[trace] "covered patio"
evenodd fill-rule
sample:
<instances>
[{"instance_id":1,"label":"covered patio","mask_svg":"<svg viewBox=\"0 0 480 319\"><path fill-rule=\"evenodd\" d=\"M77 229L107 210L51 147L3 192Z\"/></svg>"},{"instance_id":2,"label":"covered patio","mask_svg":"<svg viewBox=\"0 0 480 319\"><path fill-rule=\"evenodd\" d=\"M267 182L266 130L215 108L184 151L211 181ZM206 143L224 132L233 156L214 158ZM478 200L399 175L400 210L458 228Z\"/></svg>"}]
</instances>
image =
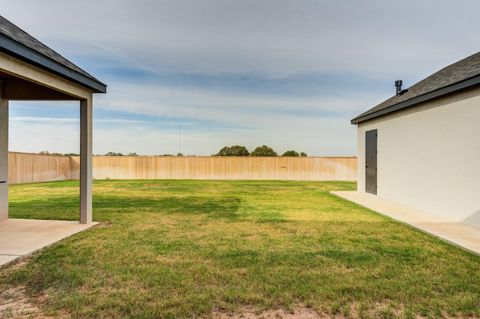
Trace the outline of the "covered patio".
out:
<instances>
[{"instance_id":1,"label":"covered patio","mask_svg":"<svg viewBox=\"0 0 480 319\"><path fill-rule=\"evenodd\" d=\"M7 219L0 222L0 266L8 263L18 258L30 255L33 252L50 245L58 241L91 227L98 223L83 224L71 221L43 220L15 219Z\"/></svg>"},{"instance_id":2,"label":"covered patio","mask_svg":"<svg viewBox=\"0 0 480 319\"><path fill-rule=\"evenodd\" d=\"M0 265L17 257L25 255L61 239L92 226L92 119L93 93L106 93L106 85L95 78L4 18L0 15ZM9 220L8 189L9 185L8 176L9 111L9 101L78 101L80 112L80 194L79 223L46 221L18 220Z\"/></svg>"}]
</instances>

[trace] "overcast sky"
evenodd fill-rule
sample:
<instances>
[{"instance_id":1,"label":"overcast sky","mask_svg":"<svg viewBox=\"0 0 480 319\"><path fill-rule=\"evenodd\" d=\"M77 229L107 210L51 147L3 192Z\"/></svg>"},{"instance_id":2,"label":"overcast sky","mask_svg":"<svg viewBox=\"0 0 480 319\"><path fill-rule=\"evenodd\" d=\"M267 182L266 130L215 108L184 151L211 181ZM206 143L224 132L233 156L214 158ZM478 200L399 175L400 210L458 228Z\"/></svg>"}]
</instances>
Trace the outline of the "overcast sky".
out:
<instances>
[{"instance_id":1,"label":"overcast sky","mask_svg":"<svg viewBox=\"0 0 480 319\"><path fill-rule=\"evenodd\" d=\"M183 153L208 156L224 145L240 144L252 149L258 145L267 144L282 152L288 149L304 151L311 155L354 155L356 136L350 119L392 95L394 91L394 80L403 79L406 87L443 67L478 51L480 47L480 18L480 0L443 1L439 0L390 1L252 0L179 0L159 1L86 0L78 1L54 0L0 0L2 15L108 85L108 94L95 96L94 154L102 154L110 151L147 154ZM11 126L10 149L16 151L78 152L79 108L75 103L16 103L11 103Z\"/></svg>"}]
</instances>

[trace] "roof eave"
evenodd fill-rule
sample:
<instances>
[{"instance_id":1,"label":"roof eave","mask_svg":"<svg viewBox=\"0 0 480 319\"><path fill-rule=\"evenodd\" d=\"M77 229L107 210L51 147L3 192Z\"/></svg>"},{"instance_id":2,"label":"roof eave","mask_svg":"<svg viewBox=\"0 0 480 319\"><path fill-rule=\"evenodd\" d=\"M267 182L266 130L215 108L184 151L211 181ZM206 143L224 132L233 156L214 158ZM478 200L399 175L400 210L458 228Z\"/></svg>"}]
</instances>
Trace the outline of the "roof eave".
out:
<instances>
[{"instance_id":1,"label":"roof eave","mask_svg":"<svg viewBox=\"0 0 480 319\"><path fill-rule=\"evenodd\" d=\"M6 52L20 59L35 65L50 72L54 73L77 83L92 90L93 93L106 93L108 87L103 83L86 76L71 69L35 51L12 39L0 33L0 51Z\"/></svg>"},{"instance_id":2,"label":"roof eave","mask_svg":"<svg viewBox=\"0 0 480 319\"><path fill-rule=\"evenodd\" d=\"M359 116L351 120L351 124L357 124L380 117L395 112L417 105L417 104L431 100L462 90L479 85L480 85L480 75L473 77L456 83L430 92L413 98L393 105L387 108L368 114Z\"/></svg>"}]
</instances>

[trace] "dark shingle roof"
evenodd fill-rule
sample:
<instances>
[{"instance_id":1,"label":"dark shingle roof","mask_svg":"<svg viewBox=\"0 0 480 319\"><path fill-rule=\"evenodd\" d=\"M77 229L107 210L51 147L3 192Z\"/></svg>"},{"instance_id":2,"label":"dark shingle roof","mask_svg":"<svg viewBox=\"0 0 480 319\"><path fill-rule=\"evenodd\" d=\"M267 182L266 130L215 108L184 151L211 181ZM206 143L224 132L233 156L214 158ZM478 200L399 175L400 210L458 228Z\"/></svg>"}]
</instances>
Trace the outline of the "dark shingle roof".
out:
<instances>
[{"instance_id":1,"label":"dark shingle roof","mask_svg":"<svg viewBox=\"0 0 480 319\"><path fill-rule=\"evenodd\" d=\"M359 123L368 120L406 108L411 107L419 103L423 102L470 87L475 86L480 84L480 51L470 56L446 67L424 79L410 87L406 93L400 95L396 95L379 104L371 109L361 114L352 120L353 124Z\"/></svg>"},{"instance_id":2,"label":"dark shingle roof","mask_svg":"<svg viewBox=\"0 0 480 319\"><path fill-rule=\"evenodd\" d=\"M0 50L8 52L39 66L59 74L81 84L93 89L97 92L105 93L107 87L97 79L59 54L47 46L0 15Z\"/></svg>"}]
</instances>

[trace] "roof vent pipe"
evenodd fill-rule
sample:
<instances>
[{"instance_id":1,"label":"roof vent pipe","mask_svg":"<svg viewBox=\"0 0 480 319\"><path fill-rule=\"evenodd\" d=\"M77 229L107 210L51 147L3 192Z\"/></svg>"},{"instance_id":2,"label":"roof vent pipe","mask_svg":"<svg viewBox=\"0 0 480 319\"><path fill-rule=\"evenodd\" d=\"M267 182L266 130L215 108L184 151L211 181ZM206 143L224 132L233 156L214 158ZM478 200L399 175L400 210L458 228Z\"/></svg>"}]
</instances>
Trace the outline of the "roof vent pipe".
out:
<instances>
[{"instance_id":1,"label":"roof vent pipe","mask_svg":"<svg viewBox=\"0 0 480 319\"><path fill-rule=\"evenodd\" d=\"M402 84L403 84L402 80L396 80L395 83L396 91L396 95L399 95L402 91Z\"/></svg>"}]
</instances>

